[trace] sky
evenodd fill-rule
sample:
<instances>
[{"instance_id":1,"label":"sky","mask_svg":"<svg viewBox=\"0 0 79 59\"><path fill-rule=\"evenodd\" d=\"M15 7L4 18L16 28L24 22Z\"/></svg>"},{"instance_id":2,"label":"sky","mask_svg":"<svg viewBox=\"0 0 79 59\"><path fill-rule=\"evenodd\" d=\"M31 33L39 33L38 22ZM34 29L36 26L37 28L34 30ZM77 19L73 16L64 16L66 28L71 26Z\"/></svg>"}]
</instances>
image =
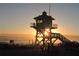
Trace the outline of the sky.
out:
<instances>
[{"instance_id":1,"label":"sky","mask_svg":"<svg viewBox=\"0 0 79 59\"><path fill-rule=\"evenodd\" d=\"M30 23L34 22L34 19L33 18L37 16L42 14L43 11L46 11L49 15L48 11L49 13L49 4L47 3L27 3L23 4L25 3L21 4L23 3L19 4L21 3L15 4L9 4L11 3L7 4L9 3L5 4L1 4L0 2L0 34L35 34L35 30L34 29L30 27ZM79 4L75 3L77 4L70 4L64 3L62 4L60 3L61 4L57 3L58 4L53 3L51 5L50 11L50 15L56 19L55 21L58 25L58 27L57 31L63 34L72 35L79 35Z\"/></svg>"}]
</instances>

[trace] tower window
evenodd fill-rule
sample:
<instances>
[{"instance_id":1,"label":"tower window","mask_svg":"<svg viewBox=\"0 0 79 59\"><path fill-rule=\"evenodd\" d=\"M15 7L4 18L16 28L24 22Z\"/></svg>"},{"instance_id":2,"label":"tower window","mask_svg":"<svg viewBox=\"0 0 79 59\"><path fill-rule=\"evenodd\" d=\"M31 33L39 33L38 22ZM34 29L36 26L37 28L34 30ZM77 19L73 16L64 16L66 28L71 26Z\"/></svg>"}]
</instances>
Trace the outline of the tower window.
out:
<instances>
[{"instance_id":1,"label":"tower window","mask_svg":"<svg viewBox=\"0 0 79 59\"><path fill-rule=\"evenodd\" d=\"M38 20L37 23L42 23L43 21L42 20Z\"/></svg>"}]
</instances>

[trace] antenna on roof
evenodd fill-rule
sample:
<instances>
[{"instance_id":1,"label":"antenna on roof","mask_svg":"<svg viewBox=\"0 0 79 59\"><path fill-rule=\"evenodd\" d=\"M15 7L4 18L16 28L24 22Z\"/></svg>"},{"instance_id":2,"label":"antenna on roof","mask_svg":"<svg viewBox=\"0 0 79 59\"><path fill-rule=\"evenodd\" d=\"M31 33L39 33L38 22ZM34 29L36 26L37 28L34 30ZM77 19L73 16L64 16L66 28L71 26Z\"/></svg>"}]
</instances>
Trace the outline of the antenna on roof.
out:
<instances>
[{"instance_id":1,"label":"antenna on roof","mask_svg":"<svg viewBox=\"0 0 79 59\"><path fill-rule=\"evenodd\" d=\"M50 17L50 13L51 3L49 3L49 15Z\"/></svg>"}]
</instances>

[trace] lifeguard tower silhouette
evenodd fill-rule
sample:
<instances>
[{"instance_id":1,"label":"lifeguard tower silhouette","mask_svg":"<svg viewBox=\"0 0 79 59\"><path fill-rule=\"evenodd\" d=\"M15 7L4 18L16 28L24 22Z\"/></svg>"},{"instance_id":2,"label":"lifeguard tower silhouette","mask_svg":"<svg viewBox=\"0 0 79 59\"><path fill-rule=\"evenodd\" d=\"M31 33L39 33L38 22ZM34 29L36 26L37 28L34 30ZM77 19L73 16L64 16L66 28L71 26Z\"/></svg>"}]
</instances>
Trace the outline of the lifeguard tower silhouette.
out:
<instances>
[{"instance_id":1,"label":"lifeguard tower silhouette","mask_svg":"<svg viewBox=\"0 0 79 59\"><path fill-rule=\"evenodd\" d=\"M57 29L58 25L53 23L53 22L55 19L51 16L47 15L47 12L45 11L41 13L43 14L36 17L34 17L34 20L37 22L33 23L32 23L31 27L35 29L36 30L36 34L35 45L38 45L43 44L43 46L44 46L49 43L50 45L54 44L54 42L58 39L62 41L63 43L68 42L70 42L70 40L69 40L59 33L52 33L51 29L52 30L53 29ZM52 39L55 38L55 39L52 43ZM42 38L40 41L39 38Z\"/></svg>"}]
</instances>

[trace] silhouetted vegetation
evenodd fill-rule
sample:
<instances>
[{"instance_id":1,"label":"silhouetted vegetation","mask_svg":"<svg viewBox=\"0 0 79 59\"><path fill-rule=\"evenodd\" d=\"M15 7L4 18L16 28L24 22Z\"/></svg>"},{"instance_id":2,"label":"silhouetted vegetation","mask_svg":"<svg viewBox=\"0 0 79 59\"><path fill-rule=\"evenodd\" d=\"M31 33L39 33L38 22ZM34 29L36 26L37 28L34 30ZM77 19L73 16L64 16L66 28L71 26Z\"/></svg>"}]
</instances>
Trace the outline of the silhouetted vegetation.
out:
<instances>
[{"instance_id":1,"label":"silhouetted vegetation","mask_svg":"<svg viewBox=\"0 0 79 59\"><path fill-rule=\"evenodd\" d=\"M9 55L14 56L20 56L18 55L25 56L38 56L36 55L41 56L45 55L48 56L68 56L77 55L75 56L79 55L79 43L74 41L75 42L68 42L64 44L58 44L57 46L53 46L52 44L52 46L48 45L45 50L43 46L41 46L37 47L33 45L26 45L12 44L3 42L0 42L0 55L1 55L5 56L3 55L9 56L7 55L11 56ZM11 42L13 43L13 41Z\"/></svg>"}]
</instances>

